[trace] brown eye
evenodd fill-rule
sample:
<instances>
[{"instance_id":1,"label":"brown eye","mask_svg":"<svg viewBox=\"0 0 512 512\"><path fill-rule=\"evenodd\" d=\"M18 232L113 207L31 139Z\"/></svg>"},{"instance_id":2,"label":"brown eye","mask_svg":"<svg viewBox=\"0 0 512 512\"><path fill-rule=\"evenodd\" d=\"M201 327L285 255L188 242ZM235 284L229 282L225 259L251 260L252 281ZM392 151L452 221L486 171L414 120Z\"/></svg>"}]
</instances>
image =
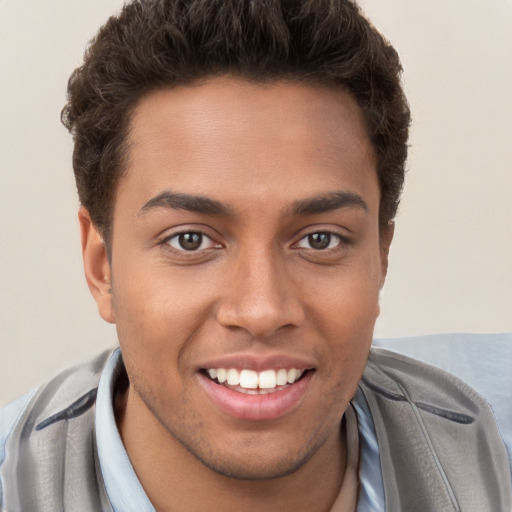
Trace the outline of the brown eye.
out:
<instances>
[{"instance_id":1,"label":"brown eye","mask_svg":"<svg viewBox=\"0 0 512 512\"><path fill-rule=\"evenodd\" d=\"M335 247L340 244L340 236L336 234L327 232L316 232L308 235L301 239L297 245L301 248L311 249L316 250L322 250L329 249Z\"/></svg>"},{"instance_id":2,"label":"brown eye","mask_svg":"<svg viewBox=\"0 0 512 512\"><path fill-rule=\"evenodd\" d=\"M315 233L308 236L308 242L311 248L319 250L325 249L329 247L331 240L331 235L328 233Z\"/></svg>"},{"instance_id":3,"label":"brown eye","mask_svg":"<svg viewBox=\"0 0 512 512\"><path fill-rule=\"evenodd\" d=\"M200 232L184 232L175 235L170 238L167 243L174 249L181 251L186 251L191 252L214 247L215 243L206 235Z\"/></svg>"},{"instance_id":4,"label":"brown eye","mask_svg":"<svg viewBox=\"0 0 512 512\"><path fill-rule=\"evenodd\" d=\"M202 243L202 234L198 233L183 233L178 236L179 243L180 247L187 251L191 251L199 249Z\"/></svg>"}]
</instances>

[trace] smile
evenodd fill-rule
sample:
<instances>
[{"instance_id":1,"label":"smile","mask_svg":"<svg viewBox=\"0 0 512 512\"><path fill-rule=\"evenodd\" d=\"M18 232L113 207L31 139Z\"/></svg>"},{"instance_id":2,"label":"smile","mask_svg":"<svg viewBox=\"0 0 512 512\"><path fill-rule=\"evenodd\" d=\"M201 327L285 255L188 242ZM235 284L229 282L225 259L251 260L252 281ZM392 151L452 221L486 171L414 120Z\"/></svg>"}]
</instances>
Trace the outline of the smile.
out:
<instances>
[{"instance_id":1,"label":"smile","mask_svg":"<svg viewBox=\"0 0 512 512\"><path fill-rule=\"evenodd\" d=\"M228 369L222 368L212 368L205 371L211 379L228 388L241 393L254 394L264 394L271 393L285 389L288 385L293 384L301 378L305 371L294 368L289 369L283 368L277 370L271 369L259 372L248 369L239 370L232 368Z\"/></svg>"},{"instance_id":2,"label":"smile","mask_svg":"<svg viewBox=\"0 0 512 512\"><path fill-rule=\"evenodd\" d=\"M289 413L298 408L305 398L313 376L315 372L313 368L278 368L259 371L246 368L242 369L217 367L201 369L198 374L199 382L214 406L222 413L238 419L253 421L264 421L275 420Z\"/></svg>"}]
</instances>

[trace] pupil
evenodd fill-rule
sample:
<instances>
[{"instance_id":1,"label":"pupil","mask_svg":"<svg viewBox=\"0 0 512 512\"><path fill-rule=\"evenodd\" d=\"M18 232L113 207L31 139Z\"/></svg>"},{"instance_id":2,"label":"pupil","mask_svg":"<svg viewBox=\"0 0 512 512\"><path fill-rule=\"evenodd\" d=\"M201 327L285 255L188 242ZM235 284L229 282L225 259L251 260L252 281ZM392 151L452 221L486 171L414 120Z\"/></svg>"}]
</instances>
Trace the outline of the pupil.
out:
<instances>
[{"instance_id":1,"label":"pupil","mask_svg":"<svg viewBox=\"0 0 512 512\"><path fill-rule=\"evenodd\" d=\"M331 235L328 233L315 233L308 236L308 242L312 248L320 250L325 249L329 246L331 239Z\"/></svg>"},{"instance_id":2,"label":"pupil","mask_svg":"<svg viewBox=\"0 0 512 512\"><path fill-rule=\"evenodd\" d=\"M183 233L179 235L179 243L181 247L185 250L189 251L196 250L201 246L202 240L202 233Z\"/></svg>"}]
</instances>

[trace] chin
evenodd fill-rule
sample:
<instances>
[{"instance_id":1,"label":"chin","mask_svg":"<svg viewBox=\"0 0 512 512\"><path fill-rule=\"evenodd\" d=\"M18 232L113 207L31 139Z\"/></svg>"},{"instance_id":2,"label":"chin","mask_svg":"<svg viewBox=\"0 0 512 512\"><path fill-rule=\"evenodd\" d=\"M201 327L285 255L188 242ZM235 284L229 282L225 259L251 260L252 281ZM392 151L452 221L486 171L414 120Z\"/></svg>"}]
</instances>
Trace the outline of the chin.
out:
<instances>
[{"instance_id":1,"label":"chin","mask_svg":"<svg viewBox=\"0 0 512 512\"><path fill-rule=\"evenodd\" d=\"M316 450L312 449L307 452L299 454L295 453L293 457L288 456L276 458L262 456L261 452L256 456L240 454L236 457L223 453L222 458L218 457L200 457L197 453L192 453L204 465L219 475L235 480L246 481L267 481L285 477L296 472L307 463Z\"/></svg>"}]
</instances>

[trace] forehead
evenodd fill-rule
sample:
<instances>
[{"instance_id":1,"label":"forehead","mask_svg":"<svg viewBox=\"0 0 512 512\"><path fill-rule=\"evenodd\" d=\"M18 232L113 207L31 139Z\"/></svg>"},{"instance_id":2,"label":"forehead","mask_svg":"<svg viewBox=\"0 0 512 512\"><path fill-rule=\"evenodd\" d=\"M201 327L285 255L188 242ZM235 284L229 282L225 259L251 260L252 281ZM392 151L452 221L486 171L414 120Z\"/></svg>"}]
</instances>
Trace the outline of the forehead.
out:
<instances>
[{"instance_id":1,"label":"forehead","mask_svg":"<svg viewBox=\"0 0 512 512\"><path fill-rule=\"evenodd\" d=\"M265 194L272 188L277 196L279 189L285 195L305 195L344 188L344 183L361 191L376 182L375 159L362 112L349 93L339 88L284 81L265 84L248 82L230 77L220 77L196 84L157 91L143 98L135 110L131 120L129 140L129 161L126 177L121 181L120 188L135 187L148 199L165 188L211 196L221 200L238 199ZM316 189L307 194L308 186Z\"/></svg>"}]
</instances>

